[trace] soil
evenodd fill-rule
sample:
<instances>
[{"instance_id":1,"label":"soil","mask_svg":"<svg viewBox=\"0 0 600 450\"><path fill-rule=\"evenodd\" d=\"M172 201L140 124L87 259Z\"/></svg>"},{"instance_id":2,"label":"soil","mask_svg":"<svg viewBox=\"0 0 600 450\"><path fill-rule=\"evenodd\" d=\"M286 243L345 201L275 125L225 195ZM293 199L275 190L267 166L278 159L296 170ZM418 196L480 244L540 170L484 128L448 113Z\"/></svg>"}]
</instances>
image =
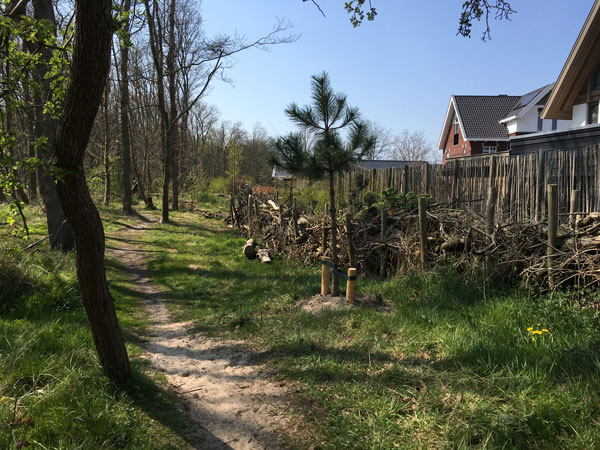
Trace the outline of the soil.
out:
<instances>
[{"instance_id":1,"label":"soil","mask_svg":"<svg viewBox=\"0 0 600 450\"><path fill-rule=\"evenodd\" d=\"M297 300L296 307L300 310L315 314L327 310L346 310L360 308L367 308L374 309L378 311L387 312L391 311L391 306L384 304L382 297L378 294L356 294L355 298L355 302L351 304L347 302L345 296L341 296L325 295L327 296L316 295L305 299Z\"/></svg>"},{"instance_id":2,"label":"soil","mask_svg":"<svg viewBox=\"0 0 600 450\"><path fill-rule=\"evenodd\" d=\"M145 345L146 355L154 369L164 373L171 389L177 393L186 407L193 422L189 439L193 448L206 450L217 449L236 449L245 450L282 448L283 429L289 429L290 421L282 412L289 409L286 391L282 384L276 384L268 378L265 368L255 363L252 354L245 349L242 342L230 340L216 340L191 331L192 323L172 321L165 305L161 299L163 291L146 276L146 260L148 255L138 247L137 237L156 222L153 217L144 216L145 222L132 226L110 236L111 241L106 253L118 260L131 275L144 306L152 321L149 339Z\"/></svg>"}]
</instances>

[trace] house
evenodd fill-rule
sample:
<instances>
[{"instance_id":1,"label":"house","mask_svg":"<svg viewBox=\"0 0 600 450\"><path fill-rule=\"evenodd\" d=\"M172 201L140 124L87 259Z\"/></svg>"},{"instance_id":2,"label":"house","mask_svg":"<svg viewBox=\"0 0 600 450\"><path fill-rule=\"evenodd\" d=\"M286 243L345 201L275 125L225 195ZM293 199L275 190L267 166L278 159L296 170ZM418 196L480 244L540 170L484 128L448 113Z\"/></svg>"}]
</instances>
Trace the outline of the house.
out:
<instances>
[{"instance_id":1,"label":"house","mask_svg":"<svg viewBox=\"0 0 600 450\"><path fill-rule=\"evenodd\" d=\"M272 178L276 181L287 181L292 180L293 176L288 172L281 168L276 165L274 165L272 173Z\"/></svg>"},{"instance_id":2,"label":"house","mask_svg":"<svg viewBox=\"0 0 600 450\"><path fill-rule=\"evenodd\" d=\"M567 59L554 87L549 95L541 115L543 119L560 121L572 121L567 129L561 129L524 136L518 136L511 139L511 153L519 154L542 150L566 149L579 148L600 143L600 126L599 122L600 94L600 0L596 0Z\"/></svg>"},{"instance_id":3,"label":"house","mask_svg":"<svg viewBox=\"0 0 600 450\"><path fill-rule=\"evenodd\" d=\"M564 130L571 127L571 120L543 119L542 112L553 89L555 83L552 83L521 96L521 97L513 108L504 119L500 119L499 123L506 126L509 137L522 136L520 135L549 131Z\"/></svg>"},{"instance_id":4,"label":"house","mask_svg":"<svg viewBox=\"0 0 600 450\"><path fill-rule=\"evenodd\" d=\"M506 125L500 123L501 120L506 118L515 108L522 96L498 95L494 96L472 95L453 95L450 100L437 148L443 151L443 162L452 158L465 157L484 154L490 154L509 150L509 136Z\"/></svg>"}]
</instances>

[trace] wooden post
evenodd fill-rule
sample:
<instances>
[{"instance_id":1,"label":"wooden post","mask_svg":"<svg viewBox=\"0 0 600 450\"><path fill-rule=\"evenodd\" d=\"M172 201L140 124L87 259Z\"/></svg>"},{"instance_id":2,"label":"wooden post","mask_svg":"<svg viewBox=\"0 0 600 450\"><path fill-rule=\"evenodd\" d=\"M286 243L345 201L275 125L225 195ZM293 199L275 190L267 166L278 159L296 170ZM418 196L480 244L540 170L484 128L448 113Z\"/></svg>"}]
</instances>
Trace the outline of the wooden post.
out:
<instances>
[{"instance_id":1,"label":"wooden post","mask_svg":"<svg viewBox=\"0 0 600 450\"><path fill-rule=\"evenodd\" d=\"M496 204L498 196L498 187L490 187L489 195L486 207L486 230L487 234L491 236L493 234L495 225L495 220Z\"/></svg>"},{"instance_id":2,"label":"wooden post","mask_svg":"<svg viewBox=\"0 0 600 450\"><path fill-rule=\"evenodd\" d=\"M321 291L321 296L327 296L330 292L330 268L328 265L322 264L322 268ZM330 262L332 258L326 257L322 257L323 262Z\"/></svg>"},{"instance_id":3,"label":"wooden post","mask_svg":"<svg viewBox=\"0 0 600 450\"><path fill-rule=\"evenodd\" d=\"M538 223L542 222L544 213L544 195L545 173L545 153L543 150L539 150L537 157L537 167L536 171L537 181L536 209L535 214L535 221Z\"/></svg>"},{"instance_id":4,"label":"wooden post","mask_svg":"<svg viewBox=\"0 0 600 450\"><path fill-rule=\"evenodd\" d=\"M275 196L275 202L279 204L279 193L276 189Z\"/></svg>"},{"instance_id":5,"label":"wooden post","mask_svg":"<svg viewBox=\"0 0 600 450\"><path fill-rule=\"evenodd\" d=\"M381 209L381 234L380 239L383 244L383 249L381 257L380 274L381 277L385 277L386 273L386 266L387 240L387 225L388 211L385 209Z\"/></svg>"},{"instance_id":6,"label":"wooden post","mask_svg":"<svg viewBox=\"0 0 600 450\"><path fill-rule=\"evenodd\" d=\"M355 300L356 282L355 278L354 280L349 279L347 282L346 293L346 301L351 304L354 304ZM347 274L349 278L356 277L357 271L355 268L349 268Z\"/></svg>"},{"instance_id":7,"label":"wooden post","mask_svg":"<svg viewBox=\"0 0 600 450\"><path fill-rule=\"evenodd\" d=\"M576 189L572 190L571 189L570 209L569 222L573 231L577 231L578 226L577 224L581 216L575 213L579 212L579 202L580 190L574 190Z\"/></svg>"},{"instance_id":8,"label":"wooden post","mask_svg":"<svg viewBox=\"0 0 600 450\"><path fill-rule=\"evenodd\" d=\"M329 213L329 206L326 202L325 207L325 215L326 217Z\"/></svg>"},{"instance_id":9,"label":"wooden post","mask_svg":"<svg viewBox=\"0 0 600 450\"><path fill-rule=\"evenodd\" d=\"M295 239L298 239L299 235L298 223L298 218L296 206L296 202L294 199L294 202L292 210L292 216L294 235Z\"/></svg>"},{"instance_id":10,"label":"wooden post","mask_svg":"<svg viewBox=\"0 0 600 450\"><path fill-rule=\"evenodd\" d=\"M326 224L326 219L324 216L322 226L322 236L321 243L322 255L324 256L326 252L327 248L328 232L328 228Z\"/></svg>"},{"instance_id":11,"label":"wooden post","mask_svg":"<svg viewBox=\"0 0 600 450\"><path fill-rule=\"evenodd\" d=\"M409 189L409 184L408 175L409 171L408 170L408 166L404 166L403 171L403 193L408 193Z\"/></svg>"},{"instance_id":12,"label":"wooden post","mask_svg":"<svg viewBox=\"0 0 600 450\"><path fill-rule=\"evenodd\" d=\"M351 214L347 213L345 216L345 224L347 241L348 251L348 263L349 267L355 267L355 260L353 240L353 228L351 218Z\"/></svg>"},{"instance_id":13,"label":"wooden post","mask_svg":"<svg viewBox=\"0 0 600 450\"><path fill-rule=\"evenodd\" d=\"M260 221L260 211L259 200L258 198L254 198L255 216L257 221Z\"/></svg>"},{"instance_id":14,"label":"wooden post","mask_svg":"<svg viewBox=\"0 0 600 450\"><path fill-rule=\"evenodd\" d=\"M547 262L549 287L552 288L555 286L555 282L553 270L554 262L554 255L557 244L558 214L558 188L556 184L548 184L548 232L547 255Z\"/></svg>"},{"instance_id":15,"label":"wooden post","mask_svg":"<svg viewBox=\"0 0 600 450\"><path fill-rule=\"evenodd\" d=\"M252 233L252 194L248 195L247 209L247 213L248 229L249 237L251 237Z\"/></svg>"},{"instance_id":16,"label":"wooden post","mask_svg":"<svg viewBox=\"0 0 600 450\"><path fill-rule=\"evenodd\" d=\"M425 167L425 189L424 194L431 195L431 167L429 163L427 163Z\"/></svg>"},{"instance_id":17,"label":"wooden post","mask_svg":"<svg viewBox=\"0 0 600 450\"><path fill-rule=\"evenodd\" d=\"M420 258L421 268L424 269L427 267L427 263L428 247L426 206L426 199L423 197L418 197L418 216L419 224L420 250Z\"/></svg>"},{"instance_id":18,"label":"wooden post","mask_svg":"<svg viewBox=\"0 0 600 450\"><path fill-rule=\"evenodd\" d=\"M234 199L233 194L230 198L230 217L232 226L235 226L235 210Z\"/></svg>"}]
</instances>

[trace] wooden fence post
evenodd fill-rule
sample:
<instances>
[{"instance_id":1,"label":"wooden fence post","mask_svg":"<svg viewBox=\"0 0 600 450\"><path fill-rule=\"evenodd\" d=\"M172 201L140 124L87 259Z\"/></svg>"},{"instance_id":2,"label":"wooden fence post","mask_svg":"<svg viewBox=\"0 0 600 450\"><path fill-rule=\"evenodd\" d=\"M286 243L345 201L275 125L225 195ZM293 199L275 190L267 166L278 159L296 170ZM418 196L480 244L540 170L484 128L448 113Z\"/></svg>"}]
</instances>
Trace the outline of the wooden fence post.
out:
<instances>
[{"instance_id":1,"label":"wooden fence post","mask_svg":"<svg viewBox=\"0 0 600 450\"><path fill-rule=\"evenodd\" d=\"M537 167L536 171L537 183L536 208L535 215L535 221L538 223L542 222L544 213L544 203L545 177L545 153L543 150L539 150L537 156Z\"/></svg>"},{"instance_id":2,"label":"wooden fence post","mask_svg":"<svg viewBox=\"0 0 600 450\"><path fill-rule=\"evenodd\" d=\"M495 226L495 220L496 204L498 196L498 187L490 187L489 195L486 207L486 230L487 234L491 236L493 234Z\"/></svg>"},{"instance_id":3,"label":"wooden fence post","mask_svg":"<svg viewBox=\"0 0 600 450\"><path fill-rule=\"evenodd\" d=\"M403 171L403 193L405 193L405 194L409 192L409 185L408 174L409 174L408 170L408 166L404 166Z\"/></svg>"},{"instance_id":4,"label":"wooden fence post","mask_svg":"<svg viewBox=\"0 0 600 450\"><path fill-rule=\"evenodd\" d=\"M234 199L233 194L230 198L230 217L232 225L233 226L235 226L236 221L235 220L235 210Z\"/></svg>"},{"instance_id":5,"label":"wooden fence post","mask_svg":"<svg viewBox=\"0 0 600 450\"><path fill-rule=\"evenodd\" d=\"M247 211L248 231L249 237L252 237L252 195L250 194L249 196L248 194Z\"/></svg>"},{"instance_id":6,"label":"wooden fence post","mask_svg":"<svg viewBox=\"0 0 600 450\"><path fill-rule=\"evenodd\" d=\"M349 268L347 274L349 278L347 282L346 293L346 301L351 304L354 304L355 300L356 280L351 278L356 278L357 270L354 268Z\"/></svg>"},{"instance_id":7,"label":"wooden fence post","mask_svg":"<svg viewBox=\"0 0 600 450\"><path fill-rule=\"evenodd\" d=\"M381 277L385 277L386 273L386 264L387 242L387 227L388 211L385 209L381 209L381 234L380 238L383 245L383 249L381 257L380 274Z\"/></svg>"},{"instance_id":8,"label":"wooden fence post","mask_svg":"<svg viewBox=\"0 0 600 450\"><path fill-rule=\"evenodd\" d=\"M353 228L351 218L351 214L347 213L345 215L345 224L347 241L348 251L348 255L349 267L355 267L355 260L353 240L352 241L353 233Z\"/></svg>"},{"instance_id":9,"label":"wooden fence post","mask_svg":"<svg viewBox=\"0 0 600 450\"><path fill-rule=\"evenodd\" d=\"M577 231L578 226L577 224L580 218L579 214L575 214L579 212L579 202L580 190L573 189L571 192L570 205L570 209L569 222L573 231Z\"/></svg>"},{"instance_id":10,"label":"wooden fence post","mask_svg":"<svg viewBox=\"0 0 600 450\"><path fill-rule=\"evenodd\" d=\"M548 232L547 255L548 281L550 289L555 288L555 283L553 270L554 262L554 254L556 249L557 243L558 215L558 188L556 184L548 184Z\"/></svg>"},{"instance_id":11,"label":"wooden fence post","mask_svg":"<svg viewBox=\"0 0 600 450\"><path fill-rule=\"evenodd\" d=\"M298 218L296 206L296 202L294 199L294 202L292 210L292 216L294 235L295 239L298 239L299 235L298 223Z\"/></svg>"},{"instance_id":12,"label":"wooden fence post","mask_svg":"<svg viewBox=\"0 0 600 450\"><path fill-rule=\"evenodd\" d=\"M425 269L427 265L428 246L427 235L427 228L426 205L426 199L423 197L418 197L418 216L419 226L420 248L420 258L421 268Z\"/></svg>"},{"instance_id":13,"label":"wooden fence post","mask_svg":"<svg viewBox=\"0 0 600 450\"><path fill-rule=\"evenodd\" d=\"M327 264L322 264L321 283L321 296L325 296L329 294L330 290L330 268ZM330 262L332 258L326 257L322 257L323 262Z\"/></svg>"}]
</instances>

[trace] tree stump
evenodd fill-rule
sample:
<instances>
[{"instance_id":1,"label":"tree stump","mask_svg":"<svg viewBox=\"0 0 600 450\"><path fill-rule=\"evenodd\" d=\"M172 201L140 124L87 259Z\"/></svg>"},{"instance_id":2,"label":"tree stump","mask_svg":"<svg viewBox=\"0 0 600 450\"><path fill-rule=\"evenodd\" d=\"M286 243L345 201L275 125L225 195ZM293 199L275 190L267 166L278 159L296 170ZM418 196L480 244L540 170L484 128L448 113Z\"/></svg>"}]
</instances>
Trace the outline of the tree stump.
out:
<instances>
[{"instance_id":1,"label":"tree stump","mask_svg":"<svg viewBox=\"0 0 600 450\"><path fill-rule=\"evenodd\" d=\"M257 255L256 248L256 244L254 240L255 239L248 239L245 244L243 248L243 252L246 257L251 260L256 259Z\"/></svg>"}]
</instances>

